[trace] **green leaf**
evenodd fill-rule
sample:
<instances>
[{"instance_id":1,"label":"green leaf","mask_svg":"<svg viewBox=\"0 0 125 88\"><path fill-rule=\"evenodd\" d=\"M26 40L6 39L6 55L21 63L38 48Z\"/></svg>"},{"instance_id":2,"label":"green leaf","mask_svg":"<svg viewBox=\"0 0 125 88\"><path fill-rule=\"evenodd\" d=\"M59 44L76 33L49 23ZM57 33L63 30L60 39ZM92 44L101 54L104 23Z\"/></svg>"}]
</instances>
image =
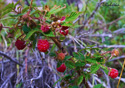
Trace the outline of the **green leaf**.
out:
<instances>
[{"instance_id":1,"label":"green leaf","mask_svg":"<svg viewBox=\"0 0 125 88\"><path fill-rule=\"evenodd\" d=\"M24 83L20 83L16 85L16 88L21 88L21 87L23 84Z\"/></svg>"},{"instance_id":2,"label":"green leaf","mask_svg":"<svg viewBox=\"0 0 125 88\"><path fill-rule=\"evenodd\" d=\"M55 37L55 36L52 31L50 31L47 33L43 33L42 30L39 30L39 32L41 32L44 36L51 37Z\"/></svg>"},{"instance_id":3,"label":"green leaf","mask_svg":"<svg viewBox=\"0 0 125 88\"><path fill-rule=\"evenodd\" d=\"M53 52L56 46L56 44L54 43L50 51L51 52Z\"/></svg>"},{"instance_id":4,"label":"green leaf","mask_svg":"<svg viewBox=\"0 0 125 88\"><path fill-rule=\"evenodd\" d=\"M85 66L85 62L76 62L75 65L77 67L81 67Z\"/></svg>"},{"instance_id":5,"label":"green leaf","mask_svg":"<svg viewBox=\"0 0 125 88\"><path fill-rule=\"evenodd\" d=\"M65 22L60 25L62 26L73 26L73 24L71 23L67 23Z\"/></svg>"},{"instance_id":6,"label":"green leaf","mask_svg":"<svg viewBox=\"0 0 125 88\"><path fill-rule=\"evenodd\" d=\"M81 59L85 59L84 55L82 53L78 52L79 55Z\"/></svg>"},{"instance_id":7,"label":"green leaf","mask_svg":"<svg viewBox=\"0 0 125 88\"><path fill-rule=\"evenodd\" d=\"M107 75L109 71L108 69L109 68L102 65L100 65L101 69L102 67L104 71Z\"/></svg>"},{"instance_id":8,"label":"green leaf","mask_svg":"<svg viewBox=\"0 0 125 88\"><path fill-rule=\"evenodd\" d=\"M22 13L26 12L26 11L30 8L26 6L26 7L23 8Z\"/></svg>"},{"instance_id":9,"label":"green leaf","mask_svg":"<svg viewBox=\"0 0 125 88\"><path fill-rule=\"evenodd\" d=\"M73 62L71 61L66 61L65 63L66 67L71 69L75 68L75 66Z\"/></svg>"},{"instance_id":10,"label":"green leaf","mask_svg":"<svg viewBox=\"0 0 125 88\"><path fill-rule=\"evenodd\" d=\"M102 84L98 84L93 87L94 88L101 88L102 86Z\"/></svg>"},{"instance_id":11,"label":"green leaf","mask_svg":"<svg viewBox=\"0 0 125 88\"><path fill-rule=\"evenodd\" d=\"M18 1L14 4L14 8L21 2L19 1Z\"/></svg>"},{"instance_id":12,"label":"green leaf","mask_svg":"<svg viewBox=\"0 0 125 88\"><path fill-rule=\"evenodd\" d=\"M55 87L56 84L64 78L61 78L57 80L53 85Z\"/></svg>"},{"instance_id":13,"label":"green leaf","mask_svg":"<svg viewBox=\"0 0 125 88\"><path fill-rule=\"evenodd\" d=\"M33 41L33 49L35 49L37 40L37 37L35 37L35 39Z\"/></svg>"},{"instance_id":14,"label":"green leaf","mask_svg":"<svg viewBox=\"0 0 125 88\"><path fill-rule=\"evenodd\" d=\"M60 7L55 5L48 13L47 15L51 16L49 15L54 14L59 12L65 8L65 6L60 8Z\"/></svg>"},{"instance_id":15,"label":"green leaf","mask_svg":"<svg viewBox=\"0 0 125 88\"><path fill-rule=\"evenodd\" d=\"M39 10L34 10L30 12L30 15L36 14L40 12Z\"/></svg>"},{"instance_id":16,"label":"green leaf","mask_svg":"<svg viewBox=\"0 0 125 88\"><path fill-rule=\"evenodd\" d=\"M78 77L77 81L77 85L80 85L83 80L83 75L79 76L81 77Z\"/></svg>"},{"instance_id":17,"label":"green leaf","mask_svg":"<svg viewBox=\"0 0 125 88\"><path fill-rule=\"evenodd\" d=\"M50 37L55 37L55 36L51 30L50 32L46 33L44 33L45 36Z\"/></svg>"},{"instance_id":18,"label":"green leaf","mask_svg":"<svg viewBox=\"0 0 125 88\"><path fill-rule=\"evenodd\" d=\"M85 58L83 54L79 52L75 53L77 52L73 52L73 56L77 59L82 60L86 59Z\"/></svg>"},{"instance_id":19,"label":"green leaf","mask_svg":"<svg viewBox=\"0 0 125 88\"><path fill-rule=\"evenodd\" d=\"M24 15L26 13L22 13L15 15L9 14L10 17L18 17Z\"/></svg>"},{"instance_id":20,"label":"green leaf","mask_svg":"<svg viewBox=\"0 0 125 88\"><path fill-rule=\"evenodd\" d=\"M95 73L100 67L100 65L96 64L95 64L91 66L91 74Z\"/></svg>"},{"instance_id":21,"label":"green leaf","mask_svg":"<svg viewBox=\"0 0 125 88\"><path fill-rule=\"evenodd\" d=\"M1 10L4 11L5 11L11 8L12 10L14 6L14 3L9 3L6 7Z\"/></svg>"},{"instance_id":22,"label":"green leaf","mask_svg":"<svg viewBox=\"0 0 125 88\"><path fill-rule=\"evenodd\" d=\"M80 88L77 86L69 86L69 88Z\"/></svg>"},{"instance_id":23,"label":"green leaf","mask_svg":"<svg viewBox=\"0 0 125 88\"><path fill-rule=\"evenodd\" d=\"M71 58L73 56L65 56L65 58L63 59L67 60Z\"/></svg>"},{"instance_id":24,"label":"green leaf","mask_svg":"<svg viewBox=\"0 0 125 88\"><path fill-rule=\"evenodd\" d=\"M48 54L52 57L55 57L56 55L56 53L55 52L51 52Z\"/></svg>"},{"instance_id":25,"label":"green leaf","mask_svg":"<svg viewBox=\"0 0 125 88\"><path fill-rule=\"evenodd\" d=\"M73 55L76 59L80 59L78 53L74 52L73 51Z\"/></svg>"},{"instance_id":26,"label":"green leaf","mask_svg":"<svg viewBox=\"0 0 125 88\"><path fill-rule=\"evenodd\" d=\"M28 27L27 27L26 23L22 28L22 29L24 32L26 34L32 30Z\"/></svg>"},{"instance_id":27,"label":"green leaf","mask_svg":"<svg viewBox=\"0 0 125 88\"><path fill-rule=\"evenodd\" d=\"M85 60L91 63L97 63L97 61L90 58L91 59L87 59Z\"/></svg>"},{"instance_id":28,"label":"green leaf","mask_svg":"<svg viewBox=\"0 0 125 88\"><path fill-rule=\"evenodd\" d=\"M27 40L36 32L38 32L38 30L33 30L31 31L26 35L25 40Z\"/></svg>"},{"instance_id":29,"label":"green leaf","mask_svg":"<svg viewBox=\"0 0 125 88\"><path fill-rule=\"evenodd\" d=\"M82 13L80 12L76 13L78 12L72 12L69 17L68 16L65 20L65 22L73 21Z\"/></svg>"},{"instance_id":30,"label":"green leaf","mask_svg":"<svg viewBox=\"0 0 125 88\"><path fill-rule=\"evenodd\" d=\"M2 15L0 16L3 16L7 14L12 11L12 8L7 9L6 11L2 12Z\"/></svg>"},{"instance_id":31,"label":"green leaf","mask_svg":"<svg viewBox=\"0 0 125 88\"><path fill-rule=\"evenodd\" d=\"M68 80L69 79L72 77L70 74L68 74L63 77Z\"/></svg>"}]
</instances>

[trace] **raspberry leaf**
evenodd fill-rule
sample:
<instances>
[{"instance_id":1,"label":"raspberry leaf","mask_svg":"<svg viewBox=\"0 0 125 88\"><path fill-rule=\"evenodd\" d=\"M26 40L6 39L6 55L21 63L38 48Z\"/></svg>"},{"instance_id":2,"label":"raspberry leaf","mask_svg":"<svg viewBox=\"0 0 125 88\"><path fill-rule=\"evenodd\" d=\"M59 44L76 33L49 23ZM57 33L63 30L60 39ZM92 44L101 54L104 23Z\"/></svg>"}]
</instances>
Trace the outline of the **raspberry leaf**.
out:
<instances>
[{"instance_id":1,"label":"raspberry leaf","mask_svg":"<svg viewBox=\"0 0 125 88\"><path fill-rule=\"evenodd\" d=\"M83 80L83 75L82 75L78 77L77 80L77 85L80 85Z\"/></svg>"},{"instance_id":2,"label":"raspberry leaf","mask_svg":"<svg viewBox=\"0 0 125 88\"><path fill-rule=\"evenodd\" d=\"M69 17L66 18L65 22L73 21L82 13L80 12L76 13L78 12L72 12Z\"/></svg>"},{"instance_id":3,"label":"raspberry leaf","mask_svg":"<svg viewBox=\"0 0 125 88\"><path fill-rule=\"evenodd\" d=\"M27 26L26 24L25 24L22 29L24 32L26 34L32 30L28 27Z\"/></svg>"},{"instance_id":4,"label":"raspberry leaf","mask_svg":"<svg viewBox=\"0 0 125 88\"><path fill-rule=\"evenodd\" d=\"M94 88L101 88L102 86L102 84L98 84L93 87Z\"/></svg>"},{"instance_id":5,"label":"raspberry leaf","mask_svg":"<svg viewBox=\"0 0 125 88\"><path fill-rule=\"evenodd\" d=\"M90 71L91 69L91 74L95 73L100 67L98 64L95 64L91 66Z\"/></svg>"},{"instance_id":6,"label":"raspberry leaf","mask_svg":"<svg viewBox=\"0 0 125 88\"><path fill-rule=\"evenodd\" d=\"M38 32L38 30L33 30L31 31L26 35L25 40L27 40L36 32Z\"/></svg>"}]
</instances>

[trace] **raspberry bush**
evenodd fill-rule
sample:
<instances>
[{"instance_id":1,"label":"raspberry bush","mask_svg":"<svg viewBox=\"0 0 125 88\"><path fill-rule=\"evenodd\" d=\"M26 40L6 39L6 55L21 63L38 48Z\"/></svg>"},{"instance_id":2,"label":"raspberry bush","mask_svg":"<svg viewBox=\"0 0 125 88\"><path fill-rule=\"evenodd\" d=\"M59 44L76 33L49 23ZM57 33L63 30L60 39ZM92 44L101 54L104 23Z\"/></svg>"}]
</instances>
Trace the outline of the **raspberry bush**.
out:
<instances>
[{"instance_id":1,"label":"raspberry bush","mask_svg":"<svg viewBox=\"0 0 125 88\"><path fill-rule=\"evenodd\" d=\"M111 59L119 56L121 48L122 46L116 47L112 46L107 46L114 43L114 41L110 42L108 41L115 35L111 34L106 34L110 31L106 27L112 24L112 22L106 25L103 16L98 17L95 13L98 9L106 1L102 0L97 4L96 8L91 15L87 8L87 2L83 2L83 9L79 10L75 8L71 11L73 3L69 6L68 4L62 4L55 2L61 5L44 5L44 3L42 8L35 6L33 0L30 1L29 6L24 7L20 5L17 9L17 5L23 3L19 1L15 3L10 3L0 10L0 15L3 21L0 24L0 31L6 44L5 38L3 36L4 34L10 43L8 50L11 50L12 47L16 47L19 50L23 50L15 53L21 52L25 51L25 56L22 62L19 60L19 56L17 53L16 55L18 58L17 60L9 59L16 63L18 69L16 77L17 76L24 73L26 74L26 80L28 79L27 75L34 72L39 71L32 69L34 64L35 68L44 68L39 72L39 76L37 78L36 76L38 73L34 75L30 75L29 78L30 78L29 87L37 87L36 84L43 88L43 85L47 88L48 84L46 83L41 85L37 84L36 81L44 78L45 74L47 73L52 76L51 78L56 77L57 80L53 79L47 79L55 82L49 84L53 88L57 88L58 84L60 88L100 88L104 87L108 88L109 86L105 84L105 81L101 82L102 80L106 80L110 78L110 80L115 79L120 75L119 71L108 62L113 60ZM21 79L21 81L14 83L17 88L27 87L23 85L29 85L24 83L25 79ZM35 53L36 61L32 59L32 66L27 58L30 53L32 56L32 53ZM24 67L25 71L19 74L20 69L20 62ZM11 20L10 25L4 25L4 20L6 19ZM103 30L105 32L101 35L98 33L102 33ZM10 18L4 18L8 15ZM106 43L108 45L101 46ZM118 35L117 32L112 32L114 33ZM46 73L42 70L47 70ZM88 12L89 17L86 16ZM8 34L5 35L3 31ZM93 20L95 14L95 20ZM104 25L99 25L104 23ZM116 64L121 62L114 63ZM123 70L124 63L122 68ZM68 10L67 12L64 10ZM89 39L92 38L93 40ZM116 49L119 48L120 47L120 49ZM123 18L118 18L121 19Z\"/></svg>"}]
</instances>

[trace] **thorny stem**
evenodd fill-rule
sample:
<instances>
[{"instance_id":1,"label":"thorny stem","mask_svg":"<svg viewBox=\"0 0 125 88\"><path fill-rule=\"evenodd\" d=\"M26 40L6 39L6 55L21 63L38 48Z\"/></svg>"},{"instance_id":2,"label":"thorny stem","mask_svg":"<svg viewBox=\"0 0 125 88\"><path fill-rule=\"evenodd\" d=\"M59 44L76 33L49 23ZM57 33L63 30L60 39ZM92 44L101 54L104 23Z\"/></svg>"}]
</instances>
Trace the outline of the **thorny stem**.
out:
<instances>
[{"instance_id":1,"label":"thorny stem","mask_svg":"<svg viewBox=\"0 0 125 88\"><path fill-rule=\"evenodd\" d=\"M60 50L62 49L62 45L61 44L56 37L50 37L50 40L51 38Z\"/></svg>"},{"instance_id":2,"label":"thorny stem","mask_svg":"<svg viewBox=\"0 0 125 88\"><path fill-rule=\"evenodd\" d=\"M31 0L30 8L30 12L32 8L32 4L33 0Z\"/></svg>"},{"instance_id":3,"label":"thorny stem","mask_svg":"<svg viewBox=\"0 0 125 88\"><path fill-rule=\"evenodd\" d=\"M122 74L124 69L125 63L125 58L123 64L123 65L120 76L117 86L117 88L119 87L120 82Z\"/></svg>"}]
</instances>

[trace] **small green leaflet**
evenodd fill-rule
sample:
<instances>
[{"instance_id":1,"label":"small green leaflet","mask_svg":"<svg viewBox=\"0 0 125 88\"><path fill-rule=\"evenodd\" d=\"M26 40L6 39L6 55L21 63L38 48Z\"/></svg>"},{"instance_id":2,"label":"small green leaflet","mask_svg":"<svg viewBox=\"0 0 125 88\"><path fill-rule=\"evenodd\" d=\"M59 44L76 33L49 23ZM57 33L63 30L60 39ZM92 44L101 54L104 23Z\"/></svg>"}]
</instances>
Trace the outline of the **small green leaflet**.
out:
<instances>
[{"instance_id":1,"label":"small green leaflet","mask_svg":"<svg viewBox=\"0 0 125 88\"><path fill-rule=\"evenodd\" d=\"M83 75L79 76L81 77L78 77L77 81L77 85L80 85L83 80Z\"/></svg>"},{"instance_id":2,"label":"small green leaflet","mask_svg":"<svg viewBox=\"0 0 125 88\"><path fill-rule=\"evenodd\" d=\"M30 7L23 7L22 13L26 12L29 8Z\"/></svg>"},{"instance_id":3,"label":"small green leaflet","mask_svg":"<svg viewBox=\"0 0 125 88\"><path fill-rule=\"evenodd\" d=\"M99 66L104 69L103 70L107 75L108 73L109 72L108 67L106 67L102 65Z\"/></svg>"},{"instance_id":4,"label":"small green leaflet","mask_svg":"<svg viewBox=\"0 0 125 88\"><path fill-rule=\"evenodd\" d=\"M12 11L12 8L7 9L6 11L2 12L2 13L1 17L7 14Z\"/></svg>"},{"instance_id":5,"label":"small green leaflet","mask_svg":"<svg viewBox=\"0 0 125 88\"><path fill-rule=\"evenodd\" d=\"M65 58L63 59L67 60L73 57L71 56L65 56Z\"/></svg>"},{"instance_id":6,"label":"small green leaflet","mask_svg":"<svg viewBox=\"0 0 125 88\"><path fill-rule=\"evenodd\" d=\"M86 59L87 62L94 63L95 63L96 65L97 61L90 58L91 59Z\"/></svg>"},{"instance_id":7,"label":"small green leaflet","mask_svg":"<svg viewBox=\"0 0 125 88\"><path fill-rule=\"evenodd\" d=\"M69 88L80 88L77 86L69 86Z\"/></svg>"},{"instance_id":8,"label":"small green leaflet","mask_svg":"<svg viewBox=\"0 0 125 88\"><path fill-rule=\"evenodd\" d=\"M100 67L100 65L96 64L95 64L91 66L91 74L95 73Z\"/></svg>"},{"instance_id":9,"label":"small green leaflet","mask_svg":"<svg viewBox=\"0 0 125 88\"><path fill-rule=\"evenodd\" d=\"M26 35L25 40L27 40L36 32L38 32L38 30L33 30L31 31Z\"/></svg>"},{"instance_id":10,"label":"small green leaflet","mask_svg":"<svg viewBox=\"0 0 125 88\"><path fill-rule=\"evenodd\" d=\"M6 5L6 7L1 10L0 11L5 11L11 8L12 10L14 6L14 3L8 3L10 4Z\"/></svg>"},{"instance_id":11,"label":"small green leaflet","mask_svg":"<svg viewBox=\"0 0 125 88\"><path fill-rule=\"evenodd\" d=\"M73 52L73 56L77 59L81 60L85 59L84 55L82 53L78 52L79 53Z\"/></svg>"},{"instance_id":12,"label":"small green leaflet","mask_svg":"<svg viewBox=\"0 0 125 88\"><path fill-rule=\"evenodd\" d=\"M52 57L55 57L56 55L56 53L55 52L51 52L48 54Z\"/></svg>"},{"instance_id":13,"label":"small green leaflet","mask_svg":"<svg viewBox=\"0 0 125 88\"><path fill-rule=\"evenodd\" d=\"M94 88L101 88L102 84L98 84L93 87Z\"/></svg>"},{"instance_id":14,"label":"small green leaflet","mask_svg":"<svg viewBox=\"0 0 125 88\"><path fill-rule=\"evenodd\" d=\"M55 36L52 31L51 31L47 33L43 33L42 30L39 30L39 32L40 32L44 35L48 37L55 37Z\"/></svg>"},{"instance_id":15,"label":"small green leaflet","mask_svg":"<svg viewBox=\"0 0 125 88\"><path fill-rule=\"evenodd\" d=\"M26 23L22 28L22 29L24 32L26 34L32 30L28 27L27 27Z\"/></svg>"},{"instance_id":16,"label":"small green leaflet","mask_svg":"<svg viewBox=\"0 0 125 88\"><path fill-rule=\"evenodd\" d=\"M26 13L22 13L15 15L9 14L9 16L14 17L18 17L24 15Z\"/></svg>"},{"instance_id":17,"label":"small green leaflet","mask_svg":"<svg viewBox=\"0 0 125 88\"><path fill-rule=\"evenodd\" d=\"M75 68L75 66L73 62L71 61L66 61L65 63L66 67L70 68L71 69Z\"/></svg>"},{"instance_id":18,"label":"small green leaflet","mask_svg":"<svg viewBox=\"0 0 125 88\"><path fill-rule=\"evenodd\" d=\"M67 23L65 22L60 25L65 26L73 26L73 24L71 23Z\"/></svg>"},{"instance_id":19,"label":"small green leaflet","mask_svg":"<svg viewBox=\"0 0 125 88\"><path fill-rule=\"evenodd\" d=\"M56 84L64 78L61 78L55 82L53 86L55 87Z\"/></svg>"},{"instance_id":20,"label":"small green leaflet","mask_svg":"<svg viewBox=\"0 0 125 88\"><path fill-rule=\"evenodd\" d=\"M76 62L75 65L77 67L81 67L85 66L85 63L83 62Z\"/></svg>"},{"instance_id":21,"label":"small green leaflet","mask_svg":"<svg viewBox=\"0 0 125 88\"><path fill-rule=\"evenodd\" d=\"M69 17L66 17L65 22L73 21L82 13L80 12L72 12Z\"/></svg>"},{"instance_id":22,"label":"small green leaflet","mask_svg":"<svg viewBox=\"0 0 125 88\"><path fill-rule=\"evenodd\" d=\"M56 6L56 4L48 13L47 15L51 16L49 15L57 13L59 12L65 8L67 7L65 6L60 8L60 6Z\"/></svg>"}]
</instances>

